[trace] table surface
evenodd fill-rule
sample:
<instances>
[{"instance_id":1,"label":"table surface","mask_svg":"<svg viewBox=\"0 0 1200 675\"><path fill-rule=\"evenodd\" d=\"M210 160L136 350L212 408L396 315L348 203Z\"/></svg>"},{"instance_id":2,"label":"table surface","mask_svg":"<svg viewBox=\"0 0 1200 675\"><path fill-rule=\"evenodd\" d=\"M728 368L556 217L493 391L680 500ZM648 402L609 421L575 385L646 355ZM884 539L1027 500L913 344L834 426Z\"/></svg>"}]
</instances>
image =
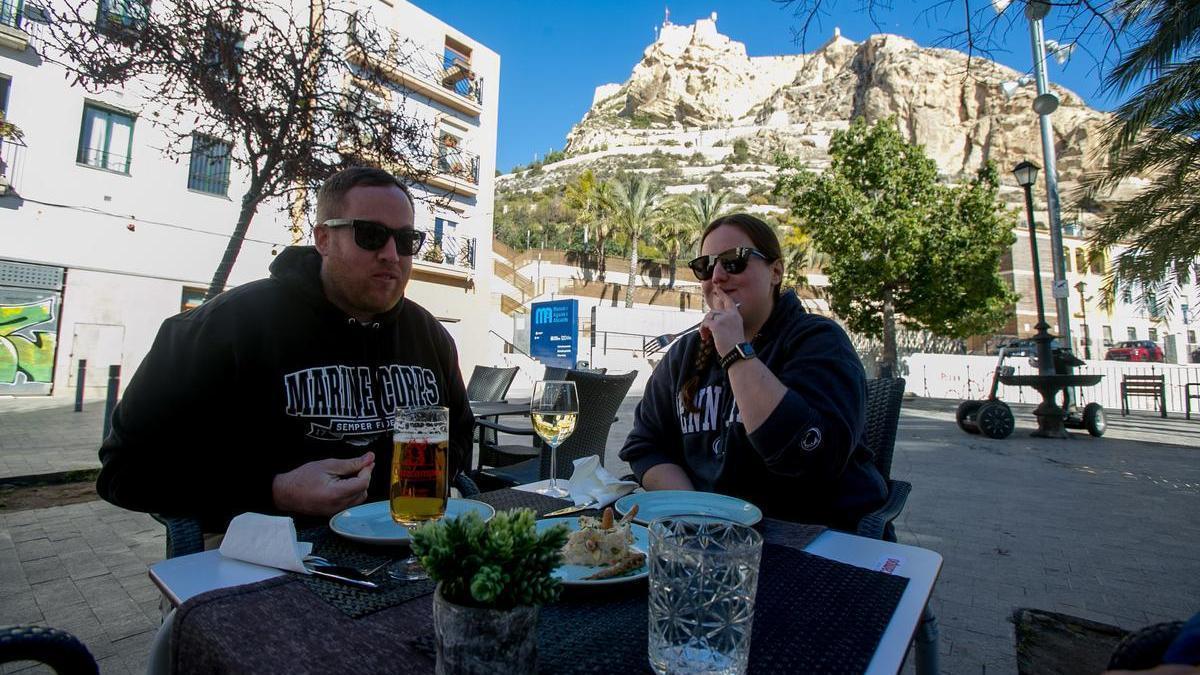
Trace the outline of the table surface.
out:
<instances>
[{"instance_id":1,"label":"table surface","mask_svg":"<svg viewBox=\"0 0 1200 675\"><path fill-rule=\"evenodd\" d=\"M471 406L475 417L481 417L529 414L529 400L525 400L497 401L471 402Z\"/></svg>"},{"instance_id":2,"label":"table surface","mask_svg":"<svg viewBox=\"0 0 1200 675\"><path fill-rule=\"evenodd\" d=\"M804 548L808 552L829 559L867 569L890 572L908 578L909 582L883 635L868 668L867 673L894 673L899 670L941 568L942 556L934 551L900 544L870 539L828 529ZM161 561L153 564L149 572L150 577L172 603L176 606L201 593L227 587L258 582L285 574L279 570L225 558L217 549ZM531 491L543 485L544 481L517 488Z\"/></svg>"}]
</instances>

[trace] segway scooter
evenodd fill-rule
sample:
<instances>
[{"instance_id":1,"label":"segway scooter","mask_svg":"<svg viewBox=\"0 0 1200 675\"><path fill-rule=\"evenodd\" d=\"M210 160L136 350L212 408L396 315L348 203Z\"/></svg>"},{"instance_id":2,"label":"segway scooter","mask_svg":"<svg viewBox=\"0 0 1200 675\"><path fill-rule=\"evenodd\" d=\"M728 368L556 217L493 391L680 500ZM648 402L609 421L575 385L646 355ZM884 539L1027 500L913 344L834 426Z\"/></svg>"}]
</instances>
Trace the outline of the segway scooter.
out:
<instances>
[{"instance_id":1,"label":"segway scooter","mask_svg":"<svg viewBox=\"0 0 1200 675\"><path fill-rule=\"evenodd\" d=\"M997 439L1007 438L1015 429L1015 419L1010 407L996 396L1001 376L1013 375L1015 369L1011 366L1004 366L1007 348L1001 348L988 397L984 400L967 400L960 403L956 411L956 420L959 427L964 431L971 434L981 434L988 438Z\"/></svg>"}]
</instances>

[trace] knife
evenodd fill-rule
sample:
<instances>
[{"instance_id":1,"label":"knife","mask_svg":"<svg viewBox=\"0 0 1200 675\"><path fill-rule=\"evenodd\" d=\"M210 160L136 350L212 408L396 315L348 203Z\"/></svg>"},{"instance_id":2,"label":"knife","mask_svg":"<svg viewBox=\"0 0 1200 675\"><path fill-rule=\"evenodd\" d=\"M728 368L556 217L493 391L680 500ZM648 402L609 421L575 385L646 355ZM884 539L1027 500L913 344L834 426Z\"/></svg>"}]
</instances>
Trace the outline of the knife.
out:
<instances>
[{"instance_id":1,"label":"knife","mask_svg":"<svg viewBox=\"0 0 1200 675\"><path fill-rule=\"evenodd\" d=\"M377 583L367 580L359 570L353 568L341 566L322 566L312 565L307 567L312 574L319 576L332 579L364 588L375 589L379 588Z\"/></svg>"},{"instance_id":2,"label":"knife","mask_svg":"<svg viewBox=\"0 0 1200 675\"><path fill-rule=\"evenodd\" d=\"M573 505L544 514L543 518L567 515L578 512L597 508L598 501L594 500L584 505Z\"/></svg>"}]
</instances>

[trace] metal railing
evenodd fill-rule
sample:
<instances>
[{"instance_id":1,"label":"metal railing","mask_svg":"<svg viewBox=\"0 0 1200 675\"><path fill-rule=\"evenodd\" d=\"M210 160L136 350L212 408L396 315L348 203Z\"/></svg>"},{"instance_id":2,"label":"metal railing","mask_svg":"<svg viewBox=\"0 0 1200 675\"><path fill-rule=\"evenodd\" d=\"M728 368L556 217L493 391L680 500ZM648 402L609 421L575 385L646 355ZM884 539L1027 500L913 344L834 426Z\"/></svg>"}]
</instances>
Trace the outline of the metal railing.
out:
<instances>
[{"instance_id":1,"label":"metal railing","mask_svg":"<svg viewBox=\"0 0 1200 675\"><path fill-rule=\"evenodd\" d=\"M482 105L483 81L472 68L470 63L456 57L447 57L446 54L414 47L411 42L389 28L392 39L392 47L389 51L399 59L401 67L414 73L423 79L436 83L447 90Z\"/></svg>"},{"instance_id":2,"label":"metal railing","mask_svg":"<svg viewBox=\"0 0 1200 675\"><path fill-rule=\"evenodd\" d=\"M467 237L443 234L439 236L432 231L427 231L426 240L417 258L426 262L474 269L476 258L476 239Z\"/></svg>"},{"instance_id":3,"label":"metal railing","mask_svg":"<svg viewBox=\"0 0 1200 675\"><path fill-rule=\"evenodd\" d=\"M474 185L479 185L479 169L480 163L478 155L466 151L461 148L439 143L438 148L438 156L436 162L436 169L438 173L450 176L464 180Z\"/></svg>"},{"instance_id":4,"label":"metal railing","mask_svg":"<svg viewBox=\"0 0 1200 675\"><path fill-rule=\"evenodd\" d=\"M0 196L4 196L11 190L16 190L17 173L23 160L23 152L27 146L23 140L9 139L2 139L0 143Z\"/></svg>"},{"instance_id":5,"label":"metal railing","mask_svg":"<svg viewBox=\"0 0 1200 675\"><path fill-rule=\"evenodd\" d=\"M0 0L0 25L6 26L16 29L21 29L23 14L23 0Z\"/></svg>"}]
</instances>

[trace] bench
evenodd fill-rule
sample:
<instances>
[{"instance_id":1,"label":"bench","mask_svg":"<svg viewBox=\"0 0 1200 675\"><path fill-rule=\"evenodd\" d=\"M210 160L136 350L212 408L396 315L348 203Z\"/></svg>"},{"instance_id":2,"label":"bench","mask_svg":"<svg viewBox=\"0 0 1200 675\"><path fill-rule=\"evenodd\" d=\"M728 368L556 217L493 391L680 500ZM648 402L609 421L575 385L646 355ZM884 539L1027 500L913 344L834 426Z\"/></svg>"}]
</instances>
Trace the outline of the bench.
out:
<instances>
[{"instance_id":1,"label":"bench","mask_svg":"<svg viewBox=\"0 0 1200 675\"><path fill-rule=\"evenodd\" d=\"M1192 408L1191 402L1193 399L1200 400L1200 383L1189 382L1185 384L1185 403L1186 419L1190 420L1190 416ZM1195 392L1193 392L1193 388L1197 388Z\"/></svg>"},{"instance_id":2,"label":"bench","mask_svg":"<svg viewBox=\"0 0 1200 675\"><path fill-rule=\"evenodd\" d=\"M1123 375L1120 387L1122 406L1122 417L1129 414L1128 397L1135 396L1158 398L1161 416L1167 418L1167 409L1165 375Z\"/></svg>"}]
</instances>

